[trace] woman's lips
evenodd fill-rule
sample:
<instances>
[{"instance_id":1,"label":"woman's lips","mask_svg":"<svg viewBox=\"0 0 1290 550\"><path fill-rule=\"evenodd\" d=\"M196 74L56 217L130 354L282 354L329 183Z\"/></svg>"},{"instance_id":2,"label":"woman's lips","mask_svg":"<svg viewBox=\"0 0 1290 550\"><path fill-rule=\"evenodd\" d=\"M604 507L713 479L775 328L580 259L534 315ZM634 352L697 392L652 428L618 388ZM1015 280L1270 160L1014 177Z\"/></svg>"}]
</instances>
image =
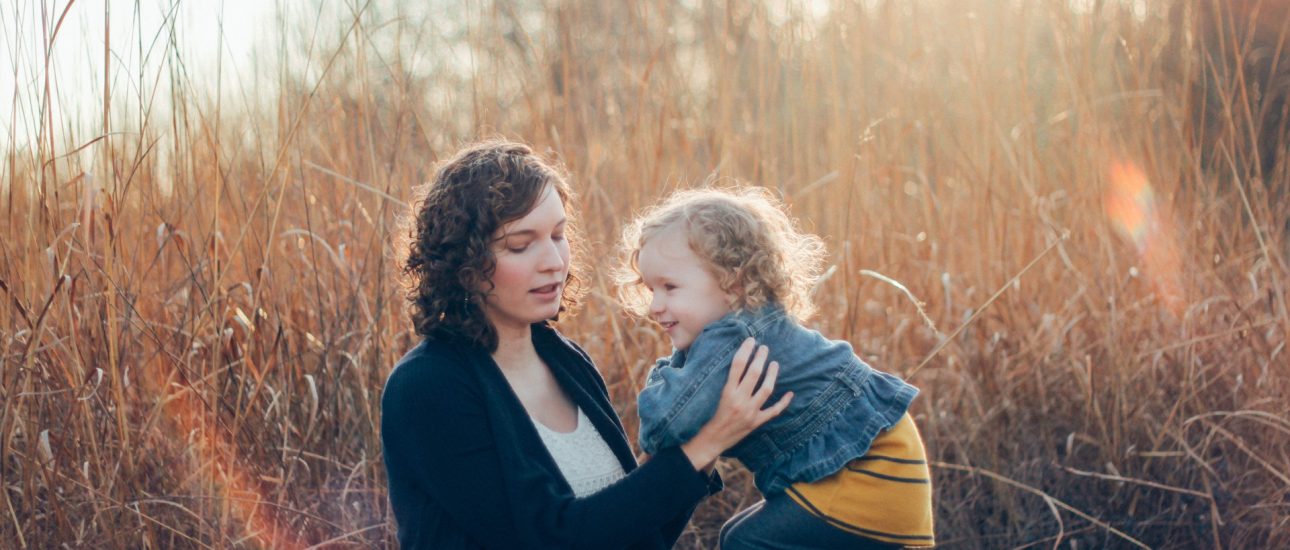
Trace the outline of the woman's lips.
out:
<instances>
[{"instance_id":1,"label":"woman's lips","mask_svg":"<svg viewBox=\"0 0 1290 550\"><path fill-rule=\"evenodd\" d=\"M557 293L562 283L553 283L548 285L547 285L530 290L530 292L541 297L549 297Z\"/></svg>"}]
</instances>

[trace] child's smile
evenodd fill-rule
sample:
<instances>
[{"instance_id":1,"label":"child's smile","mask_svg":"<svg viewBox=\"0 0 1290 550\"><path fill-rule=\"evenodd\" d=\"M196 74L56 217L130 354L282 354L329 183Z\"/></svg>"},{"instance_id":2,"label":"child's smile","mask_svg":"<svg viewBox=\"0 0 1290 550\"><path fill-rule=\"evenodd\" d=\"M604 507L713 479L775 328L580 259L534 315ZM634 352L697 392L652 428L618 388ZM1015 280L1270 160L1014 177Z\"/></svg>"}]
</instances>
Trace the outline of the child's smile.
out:
<instances>
[{"instance_id":1,"label":"child's smile","mask_svg":"<svg viewBox=\"0 0 1290 550\"><path fill-rule=\"evenodd\" d=\"M731 311L733 297L724 291L706 264L690 249L685 232L681 227L669 227L646 241L640 249L638 264L642 279L653 295L649 307L649 316L665 330L676 349L687 350L706 325L719 319Z\"/></svg>"}]
</instances>

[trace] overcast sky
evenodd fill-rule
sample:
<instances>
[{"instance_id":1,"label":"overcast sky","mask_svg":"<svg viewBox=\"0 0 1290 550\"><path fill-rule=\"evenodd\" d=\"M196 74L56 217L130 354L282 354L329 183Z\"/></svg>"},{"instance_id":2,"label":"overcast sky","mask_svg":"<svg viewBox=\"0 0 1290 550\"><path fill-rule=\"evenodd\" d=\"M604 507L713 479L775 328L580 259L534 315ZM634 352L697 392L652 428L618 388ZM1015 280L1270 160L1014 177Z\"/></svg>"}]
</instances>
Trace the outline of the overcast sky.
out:
<instances>
[{"instance_id":1,"label":"overcast sky","mask_svg":"<svg viewBox=\"0 0 1290 550\"><path fill-rule=\"evenodd\" d=\"M156 93L152 101L162 100L167 93L165 62L172 29L189 78L203 82L208 92L217 80L226 93L237 88L241 79L249 78L252 48L275 24L275 2L259 0L13 0L0 10L0 113L1 142L29 143L39 126L41 99L48 75L54 125L62 131L73 129L77 136L88 137L101 131L104 68L105 22L109 22L113 100L131 102ZM46 71L46 41L65 11L65 16L51 47Z\"/></svg>"}]
</instances>

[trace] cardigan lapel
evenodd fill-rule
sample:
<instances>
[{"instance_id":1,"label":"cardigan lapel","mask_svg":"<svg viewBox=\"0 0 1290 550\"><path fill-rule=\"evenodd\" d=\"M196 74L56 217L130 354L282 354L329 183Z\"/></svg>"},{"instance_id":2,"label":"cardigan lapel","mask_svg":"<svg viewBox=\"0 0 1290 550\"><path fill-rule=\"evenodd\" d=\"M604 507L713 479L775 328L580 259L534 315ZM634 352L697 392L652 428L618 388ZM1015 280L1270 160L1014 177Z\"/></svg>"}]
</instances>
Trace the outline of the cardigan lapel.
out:
<instances>
[{"instance_id":1,"label":"cardigan lapel","mask_svg":"<svg viewBox=\"0 0 1290 550\"><path fill-rule=\"evenodd\" d=\"M531 418L499 367L486 350L475 346L460 349L478 380L490 418L489 422L499 456L505 466L501 472L513 500L519 501L541 493L557 494L562 493L572 494L572 489L538 433Z\"/></svg>"},{"instance_id":2,"label":"cardigan lapel","mask_svg":"<svg viewBox=\"0 0 1290 550\"><path fill-rule=\"evenodd\" d=\"M547 364L559 384L593 424L602 438L614 453L626 473L630 472L638 466L620 421L607 396L600 391L599 384L589 377L600 376L595 366L580 354L574 351L559 333L545 324L534 324L533 329L534 344L539 354Z\"/></svg>"},{"instance_id":3,"label":"cardigan lapel","mask_svg":"<svg viewBox=\"0 0 1290 550\"><path fill-rule=\"evenodd\" d=\"M561 387L585 414L614 454L625 472L630 472L638 466L616 413L591 376L600 376L593 365L572 349L555 330L544 324L535 324L532 328L535 348ZM520 453L513 460L538 460L544 469L555 474L558 481L567 491L571 490L560 474L559 468L542 441L531 418L499 367L486 350L473 346L459 350L467 359L479 381L490 411L497 414L493 423L493 429L500 449L505 454L515 451ZM535 454L523 452L521 448L542 450Z\"/></svg>"}]
</instances>

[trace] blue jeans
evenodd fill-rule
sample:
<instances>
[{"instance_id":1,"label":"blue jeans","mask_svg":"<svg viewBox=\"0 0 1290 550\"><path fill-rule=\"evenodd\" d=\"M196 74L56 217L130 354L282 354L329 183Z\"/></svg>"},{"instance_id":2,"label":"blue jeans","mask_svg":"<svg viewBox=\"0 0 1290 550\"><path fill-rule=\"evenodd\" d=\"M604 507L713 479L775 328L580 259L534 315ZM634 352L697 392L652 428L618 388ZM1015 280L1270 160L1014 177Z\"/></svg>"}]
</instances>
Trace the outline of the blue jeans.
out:
<instances>
[{"instance_id":1,"label":"blue jeans","mask_svg":"<svg viewBox=\"0 0 1290 550\"><path fill-rule=\"evenodd\" d=\"M893 550L902 546L887 543L855 535L832 525L804 509L784 493L779 493L740 512L725 523L719 535L720 550L809 550L822 549Z\"/></svg>"}]
</instances>

